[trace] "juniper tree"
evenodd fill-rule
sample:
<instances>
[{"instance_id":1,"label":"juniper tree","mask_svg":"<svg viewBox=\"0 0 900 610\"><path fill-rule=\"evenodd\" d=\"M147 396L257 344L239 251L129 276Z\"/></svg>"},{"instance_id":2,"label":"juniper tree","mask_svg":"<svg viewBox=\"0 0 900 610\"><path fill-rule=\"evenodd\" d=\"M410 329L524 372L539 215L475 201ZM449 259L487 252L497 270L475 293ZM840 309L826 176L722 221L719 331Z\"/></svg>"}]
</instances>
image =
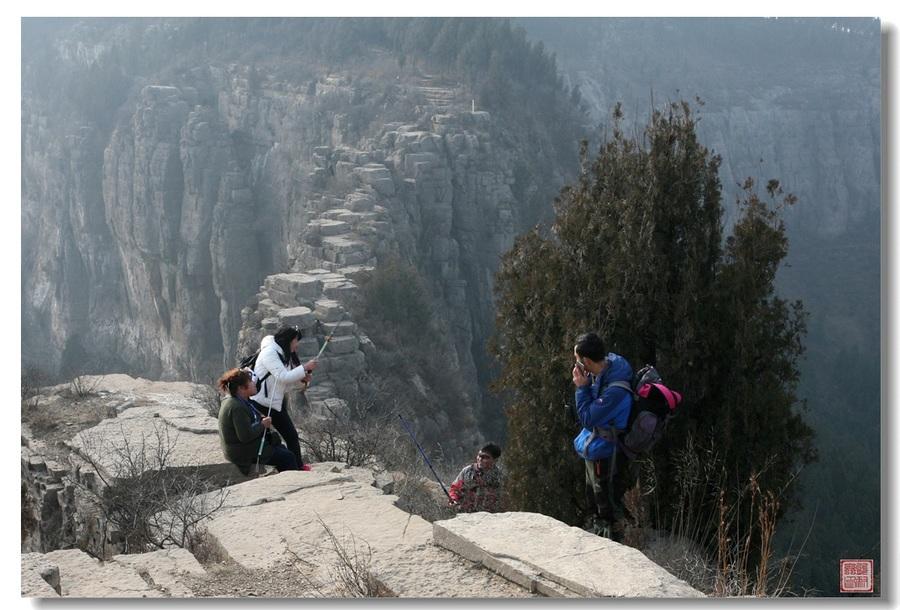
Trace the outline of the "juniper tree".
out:
<instances>
[{"instance_id":1,"label":"juniper tree","mask_svg":"<svg viewBox=\"0 0 900 610\"><path fill-rule=\"evenodd\" d=\"M669 483L672 454L683 448L689 430L701 448L714 444L722 457L729 484L756 473L761 486L781 493L781 511L790 506L791 490L784 490L797 467L814 459L811 430L801 419L795 390L806 317L800 302L788 303L774 293L775 274L788 249L780 210L795 201L774 180L768 184L766 201L757 196L752 180L745 183L733 232L723 243L721 187L718 176L720 158L699 143L691 105L681 101L654 112L640 136L629 137L621 130L622 112L617 105L610 135L591 160L586 143L582 144L582 168L577 182L564 188L554 203L556 216L549 232L536 229L519 238L503 260L497 278L497 332L491 345L502 366L495 388L506 398L508 426L507 461L510 497L518 509L545 513L575 524L583 518L583 467L570 445L578 425L562 404L574 401L571 382L572 350L577 334L596 329L612 350L627 357L635 367L652 362L663 372L667 383L685 395L682 412L655 451L657 504L670 511L677 491ZM713 495L705 509L712 515Z\"/></svg>"}]
</instances>

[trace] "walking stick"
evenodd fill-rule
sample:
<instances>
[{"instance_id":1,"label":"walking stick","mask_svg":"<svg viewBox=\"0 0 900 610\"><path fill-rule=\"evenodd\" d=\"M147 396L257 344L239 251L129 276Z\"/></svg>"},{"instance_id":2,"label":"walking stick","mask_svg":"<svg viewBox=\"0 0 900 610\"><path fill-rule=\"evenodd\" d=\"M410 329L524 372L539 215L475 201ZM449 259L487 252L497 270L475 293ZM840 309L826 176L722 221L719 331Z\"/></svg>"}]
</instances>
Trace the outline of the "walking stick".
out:
<instances>
[{"instance_id":1,"label":"walking stick","mask_svg":"<svg viewBox=\"0 0 900 610\"><path fill-rule=\"evenodd\" d=\"M347 314L347 312L343 312L339 320L335 326L326 338L321 348L316 356L313 360L317 362L324 352L329 343L334 335L335 332L342 322L344 318ZM311 377L309 382L307 382L306 387L303 391L307 390L311 385Z\"/></svg>"},{"instance_id":2,"label":"walking stick","mask_svg":"<svg viewBox=\"0 0 900 610\"><path fill-rule=\"evenodd\" d=\"M398 413L397 415L402 423L429 467L432 473L444 492L447 496L449 500L453 501L448 491L440 479L427 456L413 434L406 420Z\"/></svg>"},{"instance_id":3,"label":"walking stick","mask_svg":"<svg viewBox=\"0 0 900 610\"><path fill-rule=\"evenodd\" d=\"M255 472L257 475L261 474L260 466L260 462L261 456L263 449L267 431L267 430L264 426L258 451L255 467ZM272 396L274 397L277 386L278 381L278 377L276 375ZM272 401L270 398L270 402L266 417L270 417L272 408ZM263 468L264 471L264 465Z\"/></svg>"},{"instance_id":4,"label":"walking stick","mask_svg":"<svg viewBox=\"0 0 900 610\"><path fill-rule=\"evenodd\" d=\"M317 355L313 360L317 361L322 355L326 348L328 344L331 340L335 332L347 314L347 312L344 312L335 326L326 338L320 350Z\"/></svg>"}]
</instances>

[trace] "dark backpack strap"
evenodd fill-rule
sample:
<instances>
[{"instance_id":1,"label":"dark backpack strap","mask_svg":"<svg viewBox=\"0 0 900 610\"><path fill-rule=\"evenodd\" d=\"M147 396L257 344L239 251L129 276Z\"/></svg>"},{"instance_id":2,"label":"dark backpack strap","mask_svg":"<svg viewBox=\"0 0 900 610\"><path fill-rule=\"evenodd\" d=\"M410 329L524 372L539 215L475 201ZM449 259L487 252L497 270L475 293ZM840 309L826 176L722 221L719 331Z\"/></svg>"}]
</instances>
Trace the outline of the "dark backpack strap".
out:
<instances>
[{"instance_id":1,"label":"dark backpack strap","mask_svg":"<svg viewBox=\"0 0 900 610\"><path fill-rule=\"evenodd\" d=\"M614 448L610 460L610 465L608 477L609 483L609 493L612 504L616 504L613 498L613 484L616 468L616 459L620 449L619 432L614 426L610 426L608 430L611 434ZM614 381L609 383L606 387L616 387L624 389L634 398L635 394L630 383L626 381ZM631 413L629 413L629 422L630 424ZM634 407L633 401L631 407ZM626 433L628 428L626 424Z\"/></svg>"},{"instance_id":2,"label":"dark backpack strap","mask_svg":"<svg viewBox=\"0 0 900 610\"><path fill-rule=\"evenodd\" d=\"M269 370L262 378L257 381L259 385L257 389L259 390L259 386L261 386L263 390L265 398L268 398L267 387L265 383L266 379L271 376L271 372Z\"/></svg>"}]
</instances>

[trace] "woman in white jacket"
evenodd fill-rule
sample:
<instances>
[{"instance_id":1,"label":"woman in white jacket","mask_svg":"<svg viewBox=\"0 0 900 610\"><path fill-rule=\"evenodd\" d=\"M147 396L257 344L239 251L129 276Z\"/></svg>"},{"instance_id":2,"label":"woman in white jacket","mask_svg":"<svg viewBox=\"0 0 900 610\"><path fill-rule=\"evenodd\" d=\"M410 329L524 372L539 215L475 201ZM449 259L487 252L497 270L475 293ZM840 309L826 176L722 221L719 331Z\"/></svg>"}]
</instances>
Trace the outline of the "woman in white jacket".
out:
<instances>
[{"instance_id":1,"label":"woman in white jacket","mask_svg":"<svg viewBox=\"0 0 900 610\"><path fill-rule=\"evenodd\" d=\"M298 434L287 410L287 392L297 386L309 380L309 375L319 363L312 359L301 366L296 351L301 335L300 330L294 327L282 327L274 335L268 335L262 339L254 370L255 377L262 381L259 392L251 397L251 401L264 417L268 415L271 407L272 424L281 436L289 450L295 454L301 470L309 470L302 460Z\"/></svg>"}]
</instances>

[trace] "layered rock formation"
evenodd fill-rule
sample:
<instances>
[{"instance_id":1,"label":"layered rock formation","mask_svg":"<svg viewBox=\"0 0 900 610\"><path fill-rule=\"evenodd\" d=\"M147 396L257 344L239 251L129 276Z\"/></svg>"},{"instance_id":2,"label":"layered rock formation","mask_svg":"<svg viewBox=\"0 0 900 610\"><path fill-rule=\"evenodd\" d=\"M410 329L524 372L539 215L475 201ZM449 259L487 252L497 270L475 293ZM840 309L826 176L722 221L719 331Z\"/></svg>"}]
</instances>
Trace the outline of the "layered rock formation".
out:
<instances>
[{"instance_id":1,"label":"layered rock formation","mask_svg":"<svg viewBox=\"0 0 900 610\"><path fill-rule=\"evenodd\" d=\"M194 472L201 478L219 484L247 480L236 468L224 459L219 443L217 423L208 410L206 388L186 382L153 382L121 375L110 375L91 379L95 394L78 402L68 397L68 385L45 388L40 395L45 404L58 401L63 409L102 408L111 416L92 426L74 433L61 447L38 438L27 423L23 423L21 469L27 499L23 508L35 525L23 540L22 547L28 551L44 551L77 545L94 549L119 548L120 532L106 531L100 524L96 502L106 484L118 479L138 476L143 469L164 467Z\"/></svg>"},{"instance_id":2,"label":"layered rock formation","mask_svg":"<svg viewBox=\"0 0 900 610\"><path fill-rule=\"evenodd\" d=\"M58 373L122 371L150 378L209 380L256 346L259 336L285 320L309 321L298 308L307 307L319 323L330 324L329 314L304 295L285 293L282 274L319 275L319 298L335 301L327 311L338 311L355 288L354 275L392 256L412 264L426 281L450 347L435 355L468 388L460 400L467 422L480 410L486 379L484 347L493 323L492 277L501 255L535 216L535 201L548 199L560 184L520 172L521 158L539 153L518 148L486 111L468 111L468 93L461 83L408 73L394 82L326 70L303 78L286 76L279 66L206 63L136 86L114 114L101 121L66 124L27 77L23 116L23 362ZM366 329L355 329L330 348L355 375L365 369ZM57 59L75 70L99 70L115 43L97 43L92 53L68 53ZM471 424L459 424L461 436L477 437ZM337 392L353 393L352 383Z\"/></svg>"},{"instance_id":3,"label":"layered rock formation","mask_svg":"<svg viewBox=\"0 0 900 610\"><path fill-rule=\"evenodd\" d=\"M119 555L106 562L91 557L79 549L59 550L44 554L36 553L22 554L22 593L23 597L123 598L193 597L192 591L182 583L187 576L203 576L206 572L191 553L185 549L173 548L143 554Z\"/></svg>"}]
</instances>

